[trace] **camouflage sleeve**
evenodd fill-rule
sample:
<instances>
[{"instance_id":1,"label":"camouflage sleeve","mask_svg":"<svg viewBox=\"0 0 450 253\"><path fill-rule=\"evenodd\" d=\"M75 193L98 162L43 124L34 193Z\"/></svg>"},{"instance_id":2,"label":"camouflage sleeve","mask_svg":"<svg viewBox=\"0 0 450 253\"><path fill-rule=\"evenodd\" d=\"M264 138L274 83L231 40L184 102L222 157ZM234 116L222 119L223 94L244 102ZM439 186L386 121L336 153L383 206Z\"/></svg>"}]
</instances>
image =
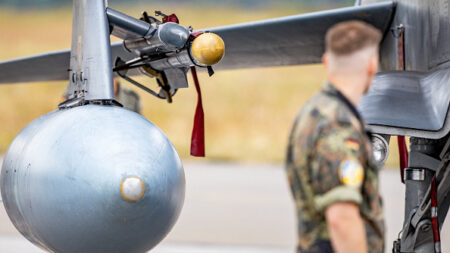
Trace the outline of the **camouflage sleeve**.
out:
<instances>
[{"instance_id":1,"label":"camouflage sleeve","mask_svg":"<svg viewBox=\"0 0 450 253\"><path fill-rule=\"evenodd\" d=\"M311 158L311 182L314 193L314 202L316 209L320 212L324 211L330 205L337 202L352 202L359 205L362 202L361 187L364 177L364 170L360 161L361 143L361 134L352 125L348 124L344 125L336 123L323 129L319 134L314 151Z\"/></svg>"}]
</instances>

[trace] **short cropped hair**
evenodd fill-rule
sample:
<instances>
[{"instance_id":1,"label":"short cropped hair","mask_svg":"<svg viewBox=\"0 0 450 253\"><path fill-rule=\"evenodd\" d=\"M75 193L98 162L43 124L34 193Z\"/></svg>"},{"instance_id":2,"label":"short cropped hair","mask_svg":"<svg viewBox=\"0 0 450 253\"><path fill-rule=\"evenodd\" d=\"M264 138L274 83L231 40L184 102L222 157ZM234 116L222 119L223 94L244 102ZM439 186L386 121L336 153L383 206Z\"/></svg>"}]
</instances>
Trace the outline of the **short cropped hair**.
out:
<instances>
[{"instance_id":1,"label":"short cropped hair","mask_svg":"<svg viewBox=\"0 0 450 253\"><path fill-rule=\"evenodd\" d=\"M378 46L381 41L382 37L381 33L378 29L371 25L361 21L345 21L337 24L333 26L327 31L326 38L326 51L331 53L337 56L345 56L350 55L360 50L370 47L374 47Z\"/></svg>"}]
</instances>

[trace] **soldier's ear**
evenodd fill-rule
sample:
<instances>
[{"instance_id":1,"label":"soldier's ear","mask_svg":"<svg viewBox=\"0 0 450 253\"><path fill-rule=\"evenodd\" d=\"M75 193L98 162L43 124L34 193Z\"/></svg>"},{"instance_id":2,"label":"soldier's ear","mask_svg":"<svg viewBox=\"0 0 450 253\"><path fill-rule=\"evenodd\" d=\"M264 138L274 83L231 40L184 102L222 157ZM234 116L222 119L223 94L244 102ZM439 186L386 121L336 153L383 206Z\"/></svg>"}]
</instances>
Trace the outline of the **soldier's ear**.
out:
<instances>
[{"instance_id":1,"label":"soldier's ear","mask_svg":"<svg viewBox=\"0 0 450 253\"><path fill-rule=\"evenodd\" d=\"M375 75L378 71L378 57L375 56L371 58L369 62L367 72L368 70L368 75L371 77L375 76Z\"/></svg>"},{"instance_id":2,"label":"soldier's ear","mask_svg":"<svg viewBox=\"0 0 450 253\"><path fill-rule=\"evenodd\" d=\"M322 62L325 66L326 68L328 64L328 57L327 53L324 53L322 57Z\"/></svg>"}]
</instances>

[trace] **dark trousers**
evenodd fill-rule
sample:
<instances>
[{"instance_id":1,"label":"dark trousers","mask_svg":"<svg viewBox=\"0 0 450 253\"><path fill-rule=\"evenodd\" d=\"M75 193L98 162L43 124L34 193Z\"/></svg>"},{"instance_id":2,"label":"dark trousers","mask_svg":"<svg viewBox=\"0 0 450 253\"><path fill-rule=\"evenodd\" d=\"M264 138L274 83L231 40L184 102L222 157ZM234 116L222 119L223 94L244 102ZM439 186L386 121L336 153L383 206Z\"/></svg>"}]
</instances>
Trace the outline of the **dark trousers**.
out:
<instances>
[{"instance_id":1,"label":"dark trousers","mask_svg":"<svg viewBox=\"0 0 450 253\"><path fill-rule=\"evenodd\" d=\"M333 249L330 241L319 240L321 241L317 241L307 249L301 249L300 246L297 250L297 253L333 253Z\"/></svg>"}]
</instances>

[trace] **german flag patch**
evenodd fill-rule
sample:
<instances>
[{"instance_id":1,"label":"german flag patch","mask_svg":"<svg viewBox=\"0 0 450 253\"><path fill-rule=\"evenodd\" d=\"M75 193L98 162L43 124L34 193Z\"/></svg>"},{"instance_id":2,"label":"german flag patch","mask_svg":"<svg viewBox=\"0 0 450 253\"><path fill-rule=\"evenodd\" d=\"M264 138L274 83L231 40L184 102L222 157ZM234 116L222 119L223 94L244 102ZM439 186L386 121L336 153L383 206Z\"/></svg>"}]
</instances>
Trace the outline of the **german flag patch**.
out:
<instances>
[{"instance_id":1,"label":"german flag patch","mask_svg":"<svg viewBox=\"0 0 450 253\"><path fill-rule=\"evenodd\" d=\"M359 142L353 139L347 139L345 142L346 147L352 150L358 151L360 147L360 146Z\"/></svg>"}]
</instances>

